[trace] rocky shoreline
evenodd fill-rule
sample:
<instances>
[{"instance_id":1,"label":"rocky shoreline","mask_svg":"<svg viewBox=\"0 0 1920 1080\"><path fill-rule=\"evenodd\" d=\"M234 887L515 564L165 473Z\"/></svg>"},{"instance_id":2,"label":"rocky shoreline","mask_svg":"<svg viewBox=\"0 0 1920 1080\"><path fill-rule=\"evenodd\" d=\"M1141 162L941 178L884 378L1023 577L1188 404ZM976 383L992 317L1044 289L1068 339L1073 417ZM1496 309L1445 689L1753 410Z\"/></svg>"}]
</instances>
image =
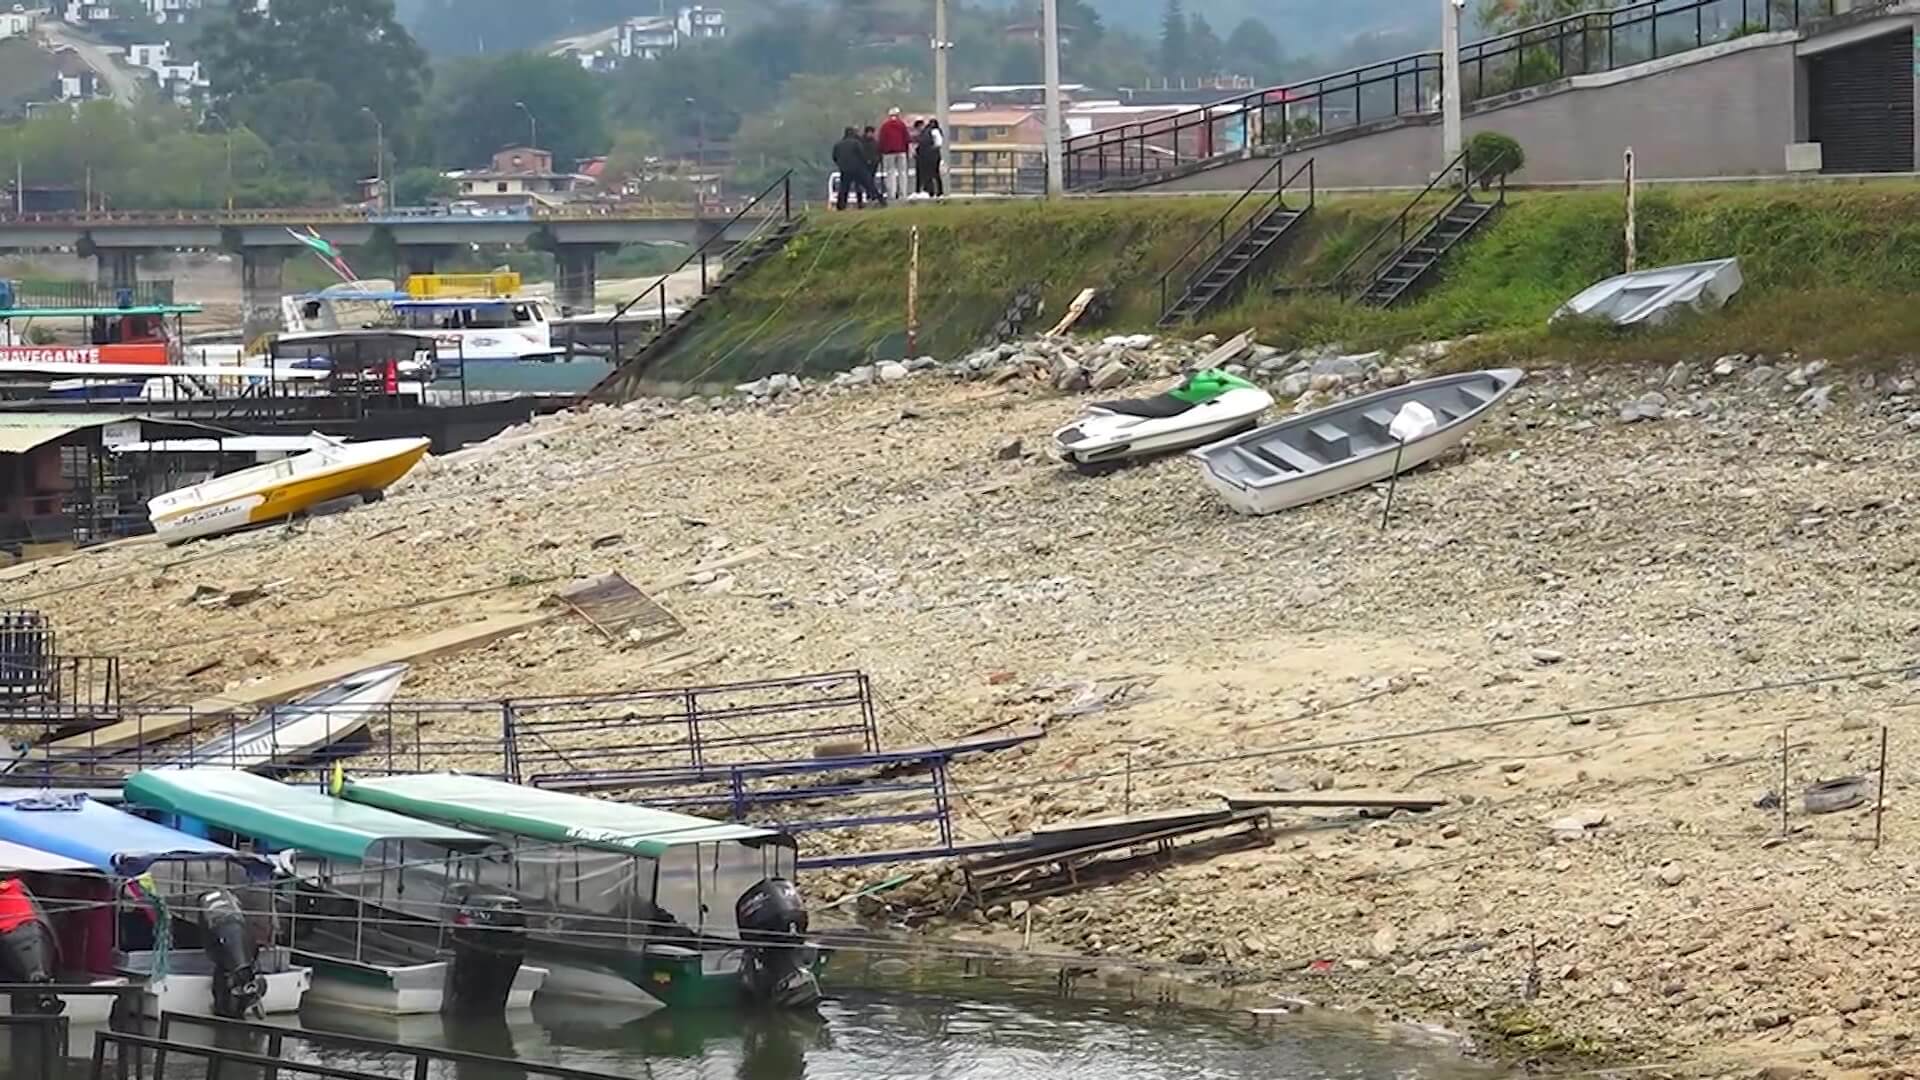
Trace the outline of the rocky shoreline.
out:
<instances>
[{"instance_id":1,"label":"rocky shoreline","mask_svg":"<svg viewBox=\"0 0 1920 1080\"><path fill-rule=\"evenodd\" d=\"M1087 478L1038 452L1085 397L1148 393L1216 345L1123 338L1005 345L948 360L876 366L835 386L771 378L720 399L645 402L560 415L427 465L383 503L294 529L219 539L181 551L114 550L9 580L10 600L51 614L66 648L123 655L124 678L147 700L181 700L542 595L541 581L613 568L646 582L721 563L661 595L690 633L659 647L612 646L589 628L559 623L419 668L403 696L446 700L861 668L885 698L881 733L896 746L1022 723L1048 730L1025 750L957 765L961 837L983 838L1071 819L1214 803L1223 792L1297 787L1437 792L1440 810L1380 818L1277 810L1274 844L1004 911L951 907L930 932L1034 941L1034 949L1231 969L1237 986L1466 1026L1528 1054L1693 1059L1893 1076L1914 1060L1916 1004L1901 975L1920 955L1908 913L1920 898L1920 836L1909 814L1920 771L1920 731L1904 723L1920 606L1915 385L1909 372L1857 370L1808 358L1718 357L1653 369L1536 371L1458 454L1401 481L1391 531L1379 529L1379 492L1358 492L1264 519L1233 516L1178 458ZM1397 357L1255 350L1233 361L1301 408L1445 367L1444 345ZM1876 772L1881 726L1889 728L1886 814L1878 849L1871 806L1813 815L1800 807L1807 784ZM937 871L889 898L903 907L952 897ZM818 874L808 891L828 899L872 883L873 873ZM258 596L243 606L205 605L203 587ZM1769 691L1684 700L1703 691L1777 684Z\"/></svg>"}]
</instances>

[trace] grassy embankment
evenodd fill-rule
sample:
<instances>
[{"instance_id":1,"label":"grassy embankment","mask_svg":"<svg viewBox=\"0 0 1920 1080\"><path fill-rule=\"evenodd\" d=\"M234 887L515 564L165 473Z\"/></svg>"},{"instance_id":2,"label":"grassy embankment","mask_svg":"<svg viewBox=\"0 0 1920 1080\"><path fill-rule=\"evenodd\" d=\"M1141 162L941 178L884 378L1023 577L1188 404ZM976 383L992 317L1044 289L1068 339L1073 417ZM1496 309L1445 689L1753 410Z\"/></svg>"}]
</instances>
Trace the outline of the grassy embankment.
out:
<instances>
[{"instance_id":1,"label":"grassy embankment","mask_svg":"<svg viewBox=\"0 0 1920 1080\"><path fill-rule=\"evenodd\" d=\"M1920 183L1890 181L1855 185L1747 185L1646 190L1639 201L1641 267L1735 254L1741 258L1748 286L1727 310L1656 331L1627 333L1578 326L1546 327L1547 317L1567 296L1621 268L1625 251L1619 192L1515 192L1503 216L1450 259L1440 278L1418 299L1388 311L1358 308L1321 293L1274 294L1274 284L1324 282L1400 208L1399 197L1325 198L1294 246L1236 302L1203 318L1189 333L1229 333L1255 326L1264 342L1286 347L1336 341L1359 348L1482 335L1463 355L1465 362L1615 360L1669 361L1682 356L1782 351L1873 362L1920 352L1920 304ZM909 207L878 213L819 213L789 249L742 280L654 370L660 379L726 383L774 371L827 371L902 354L909 228L920 227L920 352L949 357L981 341L1023 284L1042 287L1049 324L1082 286L1110 288L1113 308L1098 325L1109 330L1150 330L1158 309L1157 277L1231 200L1197 197Z\"/></svg>"}]
</instances>

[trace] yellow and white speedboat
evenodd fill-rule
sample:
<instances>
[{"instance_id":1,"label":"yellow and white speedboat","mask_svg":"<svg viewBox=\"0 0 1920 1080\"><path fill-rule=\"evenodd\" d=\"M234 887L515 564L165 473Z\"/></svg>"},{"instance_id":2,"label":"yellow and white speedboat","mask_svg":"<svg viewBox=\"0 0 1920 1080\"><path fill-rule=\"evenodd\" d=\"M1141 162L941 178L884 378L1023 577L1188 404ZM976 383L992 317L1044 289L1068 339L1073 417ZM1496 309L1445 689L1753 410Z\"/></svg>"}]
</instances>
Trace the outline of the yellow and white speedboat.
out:
<instances>
[{"instance_id":1,"label":"yellow and white speedboat","mask_svg":"<svg viewBox=\"0 0 1920 1080\"><path fill-rule=\"evenodd\" d=\"M325 502L356 495L372 500L412 469L426 453L431 441L423 437L327 445L306 453L240 470L149 499L149 517L159 538L171 542L212 535L291 517Z\"/></svg>"}]
</instances>

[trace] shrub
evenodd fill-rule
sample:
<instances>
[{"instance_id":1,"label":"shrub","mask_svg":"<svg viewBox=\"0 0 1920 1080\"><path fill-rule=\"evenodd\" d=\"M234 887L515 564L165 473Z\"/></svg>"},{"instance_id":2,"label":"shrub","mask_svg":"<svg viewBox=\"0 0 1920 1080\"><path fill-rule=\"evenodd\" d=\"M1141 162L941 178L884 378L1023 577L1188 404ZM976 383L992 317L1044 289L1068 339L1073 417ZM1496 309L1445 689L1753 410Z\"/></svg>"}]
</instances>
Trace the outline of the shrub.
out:
<instances>
[{"instance_id":1,"label":"shrub","mask_svg":"<svg viewBox=\"0 0 1920 1080\"><path fill-rule=\"evenodd\" d=\"M1525 161L1524 153L1518 142L1510 136L1495 132L1481 132L1471 137L1466 146L1468 176L1477 176L1483 190L1521 169Z\"/></svg>"}]
</instances>

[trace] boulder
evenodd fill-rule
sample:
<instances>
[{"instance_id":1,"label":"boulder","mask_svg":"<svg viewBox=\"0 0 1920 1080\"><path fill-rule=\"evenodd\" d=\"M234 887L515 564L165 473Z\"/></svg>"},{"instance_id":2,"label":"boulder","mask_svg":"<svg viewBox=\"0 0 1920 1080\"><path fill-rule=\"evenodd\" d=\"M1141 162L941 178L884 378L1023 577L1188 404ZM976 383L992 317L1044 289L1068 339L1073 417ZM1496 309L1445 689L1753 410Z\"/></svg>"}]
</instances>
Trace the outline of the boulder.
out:
<instances>
[{"instance_id":1,"label":"boulder","mask_svg":"<svg viewBox=\"0 0 1920 1080\"><path fill-rule=\"evenodd\" d=\"M1103 391L1117 387L1127 382L1131 374L1126 364L1118 360L1110 360L1093 373L1089 384L1092 390Z\"/></svg>"},{"instance_id":2,"label":"boulder","mask_svg":"<svg viewBox=\"0 0 1920 1080\"><path fill-rule=\"evenodd\" d=\"M908 378L911 373L906 365L897 361L887 361L877 365L876 374L879 380L883 382L897 382Z\"/></svg>"}]
</instances>

